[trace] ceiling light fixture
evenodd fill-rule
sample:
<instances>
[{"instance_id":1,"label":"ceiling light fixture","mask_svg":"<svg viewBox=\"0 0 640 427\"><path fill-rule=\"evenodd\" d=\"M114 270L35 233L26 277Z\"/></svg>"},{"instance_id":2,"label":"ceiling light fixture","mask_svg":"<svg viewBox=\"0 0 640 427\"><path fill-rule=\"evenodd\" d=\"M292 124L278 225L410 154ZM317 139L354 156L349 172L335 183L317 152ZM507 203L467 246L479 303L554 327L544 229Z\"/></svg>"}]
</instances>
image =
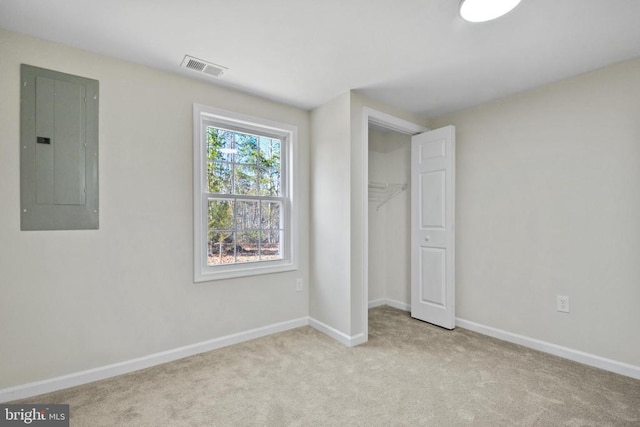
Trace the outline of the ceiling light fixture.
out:
<instances>
[{"instance_id":1,"label":"ceiling light fixture","mask_svg":"<svg viewBox=\"0 0 640 427\"><path fill-rule=\"evenodd\" d=\"M461 0L460 5L460 14L463 19L470 22L484 22L492 20L504 15L511 11L519 4L521 0Z\"/></svg>"}]
</instances>

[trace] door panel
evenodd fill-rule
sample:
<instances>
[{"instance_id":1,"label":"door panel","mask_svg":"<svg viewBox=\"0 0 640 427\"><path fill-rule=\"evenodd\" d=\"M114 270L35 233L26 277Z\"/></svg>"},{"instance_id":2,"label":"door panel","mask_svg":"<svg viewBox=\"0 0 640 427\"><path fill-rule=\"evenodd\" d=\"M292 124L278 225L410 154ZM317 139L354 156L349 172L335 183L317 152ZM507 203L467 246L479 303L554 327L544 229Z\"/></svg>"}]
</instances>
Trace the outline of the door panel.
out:
<instances>
[{"instance_id":1,"label":"door panel","mask_svg":"<svg viewBox=\"0 0 640 427\"><path fill-rule=\"evenodd\" d=\"M412 185L411 282L412 280L411 313L412 317L450 329L455 328L455 228L454 224L455 180L455 127L449 126L412 137L411 181Z\"/></svg>"},{"instance_id":2,"label":"door panel","mask_svg":"<svg viewBox=\"0 0 640 427\"><path fill-rule=\"evenodd\" d=\"M439 248L420 247L421 255L421 267L420 271L421 275L420 281L421 285L421 290L420 303L429 304L446 308L446 251Z\"/></svg>"},{"instance_id":3,"label":"door panel","mask_svg":"<svg viewBox=\"0 0 640 427\"><path fill-rule=\"evenodd\" d=\"M440 170L426 173L422 173L418 176L420 180L418 197L420 197L421 217L420 225L422 229L433 228L444 229L446 224L445 219L446 215L445 208L445 200L443 196L446 189L446 171Z\"/></svg>"}]
</instances>

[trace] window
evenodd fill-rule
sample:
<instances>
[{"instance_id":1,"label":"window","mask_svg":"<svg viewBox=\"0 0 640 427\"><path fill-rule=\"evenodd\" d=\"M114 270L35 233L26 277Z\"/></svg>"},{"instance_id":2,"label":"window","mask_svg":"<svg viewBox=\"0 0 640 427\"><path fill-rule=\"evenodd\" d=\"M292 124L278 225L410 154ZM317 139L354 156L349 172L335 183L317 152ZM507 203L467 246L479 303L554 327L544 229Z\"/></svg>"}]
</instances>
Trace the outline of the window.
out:
<instances>
[{"instance_id":1,"label":"window","mask_svg":"<svg viewBox=\"0 0 640 427\"><path fill-rule=\"evenodd\" d=\"M194 208L195 282L292 270L296 269L296 216L297 212L294 195L295 153L296 127L194 104Z\"/></svg>"}]
</instances>

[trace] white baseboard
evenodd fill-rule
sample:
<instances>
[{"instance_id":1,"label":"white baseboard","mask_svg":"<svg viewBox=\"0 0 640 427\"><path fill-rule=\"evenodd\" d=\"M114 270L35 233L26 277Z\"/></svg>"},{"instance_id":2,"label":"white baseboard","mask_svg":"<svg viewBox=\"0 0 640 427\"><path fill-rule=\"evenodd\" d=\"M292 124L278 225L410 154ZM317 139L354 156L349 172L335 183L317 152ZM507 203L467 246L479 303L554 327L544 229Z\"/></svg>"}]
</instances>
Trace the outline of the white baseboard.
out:
<instances>
[{"instance_id":1,"label":"white baseboard","mask_svg":"<svg viewBox=\"0 0 640 427\"><path fill-rule=\"evenodd\" d=\"M346 346L351 347L361 344L367 341L367 337L365 337L363 333L358 334L354 336L350 336L332 327L313 318L309 318L309 325L315 329L336 340Z\"/></svg>"},{"instance_id":2,"label":"white baseboard","mask_svg":"<svg viewBox=\"0 0 640 427\"><path fill-rule=\"evenodd\" d=\"M368 302L368 307L369 309L374 308L380 306L387 305L386 300L387 299L382 298L380 299L372 300Z\"/></svg>"},{"instance_id":3,"label":"white baseboard","mask_svg":"<svg viewBox=\"0 0 640 427\"><path fill-rule=\"evenodd\" d=\"M485 335L533 349L554 355L587 365L633 378L640 379L640 366L636 366L613 360L565 347L546 342L487 326L463 319L456 318L456 326L463 328Z\"/></svg>"},{"instance_id":4,"label":"white baseboard","mask_svg":"<svg viewBox=\"0 0 640 427\"><path fill-rule=\"evenodd\" d=\"M364 333L361 333L351 337L351 340L349 346L352 347L362 344L366 343L368 341L368 337L365 337Z\"/></svg>"},{"instance_id":5,"label":"white baseboard","mask_svg":"<svg viewBox=\"0 0 640 427\"><path fill-rule=\"evenodd\" d=\"M161 352L122 362L49 379L8 388L0 389L0 402L6 402L35 396L112 377L124 374L198 354L232 345L284 331L308 325L310 321L308 317L301 318L270 325L218 338Z\"/></svg>"},{"instance_id":6,"label":"white baseboard","mask_svg":"<svg viewBox=\"0 0 640 427\"><path fill-rule=\"evenodd\" d=\"M368 308L374 308L380 306L386 305L405 311L410 312L411 308L410 304L386 298L382 298L375 300L369 301Z\"/></svg>"},{"instance_id":7,"label":"white baseboard","mask_svg":"<svg viewBox=\"0 0 640 427\"><path fill-rule=\"evenodd\" d=\"M0 389L0 403L27 398L120 375L239 343L296 328L308 325L349 347L359 345L367 341L363 333L350 336L313 318L305 317L291 320L182 347L118 363L45 380L8 388ZM456 325L469 330L588 365L637 379L640 379L640 367L593 355L498 329L462 319L456 317ZM383 299L368 302L370 308L382 305L387 305L410 312L410 305L393 300Z\"/></svg>"},{"instance_id":8,"label":"white baseboard","mask_svg":"<svg viewBox=\"0 0 640 427\"><path fill-rule=\"evenodd\" d=\"M386 304L390 306L404 311L409 312L411 311L411 305L406 303L390 299L386 299Z\"/></svg>"}]
</instances>

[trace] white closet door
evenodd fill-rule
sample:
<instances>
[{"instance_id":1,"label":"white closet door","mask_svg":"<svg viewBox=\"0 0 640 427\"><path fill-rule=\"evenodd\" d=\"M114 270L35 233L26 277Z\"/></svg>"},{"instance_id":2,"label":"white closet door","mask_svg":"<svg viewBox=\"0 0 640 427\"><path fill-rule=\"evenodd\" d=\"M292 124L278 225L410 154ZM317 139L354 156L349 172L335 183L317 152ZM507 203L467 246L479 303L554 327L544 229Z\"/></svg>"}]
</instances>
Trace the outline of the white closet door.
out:
<instances>
[{"instance_id":1,"label":"white closet door","mask_svg":"<svg viewBox=\"0 0 640 427\"><path fill-rule=\"evenodd\" d=\"M412 198L411 223L411 316L424 321L449 329L455 328L455 228L454 224L455 180L455 127L450 126L412 136L411 173Z\"/></svg>"}]
</instances>

